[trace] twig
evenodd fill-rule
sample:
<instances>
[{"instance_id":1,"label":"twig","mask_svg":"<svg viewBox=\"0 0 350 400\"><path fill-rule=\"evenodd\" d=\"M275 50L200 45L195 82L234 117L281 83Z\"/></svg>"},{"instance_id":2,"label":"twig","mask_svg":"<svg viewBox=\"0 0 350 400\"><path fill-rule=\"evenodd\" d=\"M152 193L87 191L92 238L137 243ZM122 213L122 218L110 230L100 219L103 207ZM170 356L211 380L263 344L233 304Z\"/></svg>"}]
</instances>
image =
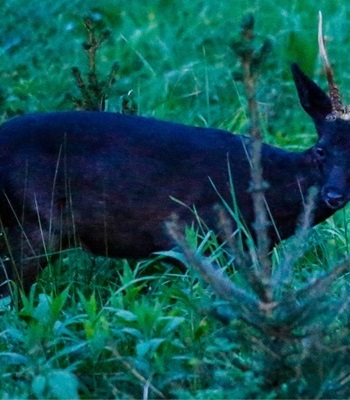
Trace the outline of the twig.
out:
<instances>
[{"instance_id":1,"label":"twig","mask_svg":"<svg viewBox=\"0 0 350 400\"><path fill-rule=\"evenodd\" d=\"M107 346L106 348L110 350L116 359L118 359L132 374L133 375L145 385L145 387L149 388L160 398L165 399L166 397L165 395L154 386L150 383L149 379L147 379L138 372L131 364L124 360L124 359L120 354L116 348L111 346Z\"/></svg>"}]
</instances>

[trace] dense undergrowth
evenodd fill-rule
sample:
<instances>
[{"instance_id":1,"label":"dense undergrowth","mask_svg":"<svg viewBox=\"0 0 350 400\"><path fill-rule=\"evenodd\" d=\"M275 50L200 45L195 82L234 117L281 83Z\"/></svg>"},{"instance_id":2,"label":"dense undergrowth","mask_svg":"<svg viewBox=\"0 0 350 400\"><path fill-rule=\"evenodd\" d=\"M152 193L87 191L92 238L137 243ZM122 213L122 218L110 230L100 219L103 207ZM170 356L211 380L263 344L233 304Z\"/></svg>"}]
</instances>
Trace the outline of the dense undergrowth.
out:
<instances>
[{"instance_id":1,"label":"dense undergrowth","mask_svg":"<svg viewBox=\"0 0 350 400\"><path fill-rule=\"evenodd\" d=\"M256 286L257 276L235 271L231 253L216 245L214 233L200 233L188 228L186 245L180 240L184 251L167 253L189 265L187 273L182 273L158 256L138 262L93 258L78 249L62 254L62 260L48 267L20 306L4 310L0 322L0 398L7 398L274 398L344 398L350 395L348 285L347 264L342 262L349 254L348 213L346 208L317 228L279 246L272 254L273 275L271 303L262 301ZM1 66L0 71L0 113L2 121L21 113L73 109L71 98L79 95L70 69L75 66L86 73L86 57L80 44L86 40L82 18L91 15L99 29L109 28L111 32L99 52L99 75L106 77L115 61L119 63L115 84L106 103L106 110L120 111L126 96L136 103L139 114L201 126L214 126L242 133L248 131L247 102L243 84L239 77L239 63L232 49L243 14L254 12L259 36L271 38L272 50L257 81L257 95L265 141L294 150L306 148L315 140L314 128L299 106L289 70L290 62L296 61L325 88L325 81L317 54L317 11L322 9L326 23L325 31L329 39L329 50L339 85L345 94L350 80L347 60L350 26L350 8L331 2L292 1L279 4L271 1L231 2L150 0L146 1L102 0L38 1L10 0L3 3L0 27ZM214 263L225 270L225 276L218 276L211 270ZM209 259L197 258L208 249L212 251ZM207 284L198 276L198 269L206 278Z\"/></svg>"}]
</instances>

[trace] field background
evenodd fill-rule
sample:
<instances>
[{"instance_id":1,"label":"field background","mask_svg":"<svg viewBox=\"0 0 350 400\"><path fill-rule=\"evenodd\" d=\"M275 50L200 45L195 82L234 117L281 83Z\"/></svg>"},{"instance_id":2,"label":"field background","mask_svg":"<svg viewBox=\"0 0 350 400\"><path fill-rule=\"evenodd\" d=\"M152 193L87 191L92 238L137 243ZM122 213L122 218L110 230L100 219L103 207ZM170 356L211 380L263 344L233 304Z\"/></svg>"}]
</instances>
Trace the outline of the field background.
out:
<instances>
[{"instance_id":1,"label":"field background","mask_svg":"<svg viewBox=\"0 0 350 400\"><path fill-rule=\"evenodd\" d=\"M215 318L211 305L218 300L191 269L186 275L155 258L137 263L95 258L78 251L65 254L60 264L52 265L44 272L29 297L23 299L24 308L3 309L0 321L0 398L313 398L350 397L349 367L346 362L349 350L349 317L347 311L347 274L337 278L332 287L324 289L323 312L328 319L322 319L318 300L309 301L309 312L299 316L306 326L295 333L298 337L282 345L273 335L233 316L226 325ZM347 2L298 0L277 2L271 1L147 0L143 1L73 0L42 1L4 0L1 6L0 35L0 117L2 121L23 113L74 109L68 95L79 95L71 74L72 66L87 72L86 56L81 47L87 36L81 19L90 15L99 29L108 28L112 33L99 53L98 71L105 77L114 61L119 61L118 79L108 100L107 110L120 111L123 97L129 94L138 106L139 114L192 125L218 127L240 133L247 132L247 103L243 83L234 79L240 65L231 47L240 30L241 18L249 11L255 16L257 37L270 37L273 47L258 80L257 91L265 142L293 150L303 150L316 140L313 124L300 108L290 73L290 65L294 60L323 87L327 88L317 50L317 14L322 9L329 53L345 103L349 102L350 72L348 57L350 46L350 7ZM295 261L290 290L298 290L333 268L341 259L348 256L348 212L346 208L311 232L303 242L303 256ZM285 253L282 246L274 251L273 260L276 265ZM194 231L188 233L193 244L201 241ZM240 284L240 277L229 268L232 280ZM229 263L216 255L227 268Z\"/></svg>"}]
</instances>

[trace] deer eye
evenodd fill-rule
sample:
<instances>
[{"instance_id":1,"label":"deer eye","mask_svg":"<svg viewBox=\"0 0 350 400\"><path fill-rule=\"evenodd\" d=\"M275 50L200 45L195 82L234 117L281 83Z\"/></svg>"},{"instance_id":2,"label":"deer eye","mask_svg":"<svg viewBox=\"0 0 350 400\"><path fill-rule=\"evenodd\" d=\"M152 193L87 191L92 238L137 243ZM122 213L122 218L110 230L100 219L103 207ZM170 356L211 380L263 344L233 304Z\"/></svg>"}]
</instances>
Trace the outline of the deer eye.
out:
<instances>
[{"instance_id":1,"label":"deer eye","mask_svg":"<svg viewBox=\"0 0 350 400\"><path fill-rule=\"evenodd\" d=\"M316 147L315 149L315 153L317 158L319 161L323 161L325 159L326 155L326 154L325 150L321 147Z\"/></svg>"}]
</instances>

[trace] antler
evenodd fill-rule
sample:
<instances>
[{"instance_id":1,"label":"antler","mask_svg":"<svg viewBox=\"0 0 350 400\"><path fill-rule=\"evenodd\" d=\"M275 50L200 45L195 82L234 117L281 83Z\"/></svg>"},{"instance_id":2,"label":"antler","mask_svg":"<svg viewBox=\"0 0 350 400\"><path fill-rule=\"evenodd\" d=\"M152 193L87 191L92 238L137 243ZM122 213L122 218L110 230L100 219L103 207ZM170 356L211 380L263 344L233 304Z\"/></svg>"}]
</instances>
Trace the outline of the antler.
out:
<instances>
[{"instance_id":1,"label":"antler","mask_svg":"<svg viewBox=\"0 0 350 400\"><path fill-rule=\"evenodd\" d=\"M344 106L343 106L339 90L335 83L332 69L327 55L323 33L322 22L322 13L323 12L319 11L318 37L318 41L320 56L323 61L328 82L329 90L332 106L332 110L335 115L339 117L343 117L346 113Z\"/></svg>"}]
</instances>

